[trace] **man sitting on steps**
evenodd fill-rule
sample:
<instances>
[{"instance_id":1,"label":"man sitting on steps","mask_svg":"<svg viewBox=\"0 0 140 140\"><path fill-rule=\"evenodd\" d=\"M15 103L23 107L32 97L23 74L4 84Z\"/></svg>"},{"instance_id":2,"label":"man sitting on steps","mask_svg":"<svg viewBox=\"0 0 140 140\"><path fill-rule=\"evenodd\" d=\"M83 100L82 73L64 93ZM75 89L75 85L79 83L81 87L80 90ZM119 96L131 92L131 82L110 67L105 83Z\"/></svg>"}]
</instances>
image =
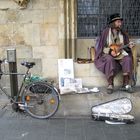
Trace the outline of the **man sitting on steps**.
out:
<instances>
[{"instance_id":1,"label":"man sitting on steps","mask_svg":"<svg viewBox=\"0 0 140 140\"><path fill-rule=\"evenodd\" d=\"M114 78L116 75L120 70L121 69L123 73L123 84L121 89L131 93L132 91L133 93L132 85L131 87L130 81L132 77L133 63L132 55L132 51L131 50L134 45L132 42L130 44L128 36L122 29L121 30L123 19L118 12L110 16L109 26L108 27L104 29L100 37L97 41L95 48L95 59L94 61L97 68L104 73L108 82L107 93L109 94L113 93L114 85Z\"/></svg>"}]
</instances>

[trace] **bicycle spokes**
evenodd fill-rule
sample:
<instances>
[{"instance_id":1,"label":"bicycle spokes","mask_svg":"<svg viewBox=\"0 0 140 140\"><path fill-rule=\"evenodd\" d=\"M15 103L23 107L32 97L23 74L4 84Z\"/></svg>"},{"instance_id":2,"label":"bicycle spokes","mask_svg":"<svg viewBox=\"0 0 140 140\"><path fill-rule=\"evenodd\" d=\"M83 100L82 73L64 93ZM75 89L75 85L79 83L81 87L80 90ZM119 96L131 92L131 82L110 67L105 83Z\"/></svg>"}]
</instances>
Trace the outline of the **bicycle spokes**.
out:
<instances>
[{"instance_id":1,"label":"bicycle spokes","mask_svg":"<svg viewBox=\"0 0 140 140\"><path fill-rule=\"evenodd\" d=\"M57 91L51 86L47 83L41 82L37 82L28 86L25 91L23 95L23 102L25 102L26 106L25 105L25 110L32 116L38 118L48 118L55 114L58 108L59 104L59 96Z\"/></svg>"}]
</instances>

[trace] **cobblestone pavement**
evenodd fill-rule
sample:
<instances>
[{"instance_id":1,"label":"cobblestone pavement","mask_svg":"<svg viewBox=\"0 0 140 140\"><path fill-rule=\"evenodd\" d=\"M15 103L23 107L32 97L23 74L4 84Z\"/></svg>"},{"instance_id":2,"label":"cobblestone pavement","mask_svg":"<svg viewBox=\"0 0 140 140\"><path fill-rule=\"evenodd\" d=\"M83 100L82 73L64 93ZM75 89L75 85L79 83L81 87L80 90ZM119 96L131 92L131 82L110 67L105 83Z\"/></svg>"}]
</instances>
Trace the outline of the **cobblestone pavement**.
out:
<instances>
[{"instance_id":1,"label":"cobblestone pavement","mask_svg":"<svg viewBox=\"0 0 140 140\"><path fill-rule=\"evenodd\" d=\"M134 124L112 125L99 121L94 121L89 118L55 118L46 120L42 120L31 118L27 116L22 117L20 116L21 114L17 116L10 116L12 114L8 114L10 115L8 116L0 117L0 139L3 140L55 140L139 140L140 138L140 121L138 121Z\"/></svg>"},{"instance_id":2,"label":"cobblestone pavement","mask_svg":"<svg viewBox=\"0 0 140 140\"><path fill-rule=\"evenodd\" d=\"M104 123L106 122L100 121L93 121L89 115L85 116L66 116L60 117L57 115L50 119L45 120L41 120L33 118L26 113L24 112L16 112L12 110L11 104L8 99L4 95L0 95L0 139L5 140L19 140L17 139L26 140L39 140L37 139L44 140L139 140L140 138L140 120L139 115L136 115L136 120L134 124L116 125L112 125ZM138 102L139 104L139 96L140 98L139 88L137 88L137 92L132 95L129 95L133 101L134 102ZM97 100L99 98L98 95L95 95ZM103 94L108 97L109 96L104 93ZM136 108L139 113L139 108Z\"/></svg>"}]
</instances>

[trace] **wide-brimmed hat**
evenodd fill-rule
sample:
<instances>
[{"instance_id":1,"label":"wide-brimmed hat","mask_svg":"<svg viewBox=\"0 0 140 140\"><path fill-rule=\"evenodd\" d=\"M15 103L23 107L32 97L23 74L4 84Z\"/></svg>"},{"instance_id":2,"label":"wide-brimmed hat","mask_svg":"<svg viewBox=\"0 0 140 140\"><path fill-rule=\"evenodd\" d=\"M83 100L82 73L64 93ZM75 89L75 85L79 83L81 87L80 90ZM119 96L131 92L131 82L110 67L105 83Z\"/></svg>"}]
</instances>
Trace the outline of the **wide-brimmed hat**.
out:
<instances>
[{"instance_id":1,"label":"wide-brimmed hat","mask_svg":"<svg viewBox=\"0 0 140 140\"><path fill-rule=\"evenodd\" d=\"M109 22L109 24L117 20L123 20L123 19L120 15L119 13L115 13L115 14L110 15Z\"/></svg>"}]
</instances>

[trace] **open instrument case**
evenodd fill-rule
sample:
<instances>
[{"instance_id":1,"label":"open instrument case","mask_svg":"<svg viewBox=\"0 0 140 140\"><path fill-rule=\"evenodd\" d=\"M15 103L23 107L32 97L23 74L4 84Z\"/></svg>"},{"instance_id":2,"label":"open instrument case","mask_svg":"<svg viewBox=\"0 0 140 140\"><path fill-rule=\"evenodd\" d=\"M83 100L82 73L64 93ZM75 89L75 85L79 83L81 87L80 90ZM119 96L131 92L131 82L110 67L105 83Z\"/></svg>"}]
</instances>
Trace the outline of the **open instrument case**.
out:
<instances>
[{"instance_id":1,"label":"open instrument case","mask_svg":"<svg viewBox=\"0 0 140 140\"><path fill-rule=\"evenodd\" d=\"M134 123L134 116L133 116L129 114L132 109L132 104L131 100L125 97L116 99L103 103L93 106L92 106L91 110L91 114L93 119L99 121L108 121L116 123L120 122L127 123L127 124Z\"/></svg>"}]
</instances>

